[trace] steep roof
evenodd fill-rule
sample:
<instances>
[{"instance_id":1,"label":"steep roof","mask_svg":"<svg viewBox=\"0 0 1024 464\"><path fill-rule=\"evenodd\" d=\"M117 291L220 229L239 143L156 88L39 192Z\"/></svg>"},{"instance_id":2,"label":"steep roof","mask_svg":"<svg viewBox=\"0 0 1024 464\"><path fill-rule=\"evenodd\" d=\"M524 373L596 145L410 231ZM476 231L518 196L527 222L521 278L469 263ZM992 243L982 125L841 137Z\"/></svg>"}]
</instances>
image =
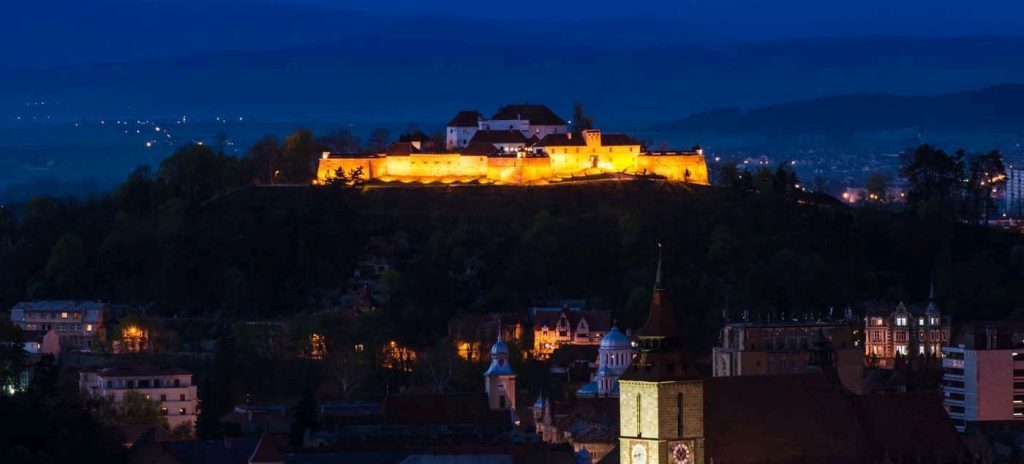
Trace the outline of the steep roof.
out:
<instances>
[{"instance_id":1,"label":"steep roof","mask_svg":"<svg viewBox=\"0 0 1024 464\"><path fill-rule=\"evenodd\" d=\"M461 152L462 155L472 156L489 155L496 153L499 151L493 143L483 142L470 142Z\"/></svg>"},{"instance_id":2,"label":"steep roof","mask_svg":"<svg viewBox=\"0 0 1024 464\"><path fill-rule=\"evenodd\" d=\"M584 146L585 142L581 137L571 138L569 134L547 134L538 142L534 146L538 147L559 146Z\"/></svg>"},{"instance_id":3,"label":"steep roof","mask_svg":"<svg viewBox=\"0 0 1024 464\"><path fill-rule=\"evenodd\" d=\"M846 464L876 462L885 457L895 461L915 462L919 456L929 462L936 462L938 457L944 462L956 462L957 456L965 453L962 443L944 410L938 393L856 396L845 390L834 373L717 377L704 380L705 459L724 464L738 464L772 462L823 462Z\"/></svg>"},{"instance_id":4,"label":"steep roof","mask_svg":"<svg viewBox=\"0 0 1024 464\"><path fill-rule=\"evenodd\" d=\"M601 146L623 146L640 145L640 143L627 135L622 133L601 133Z\"/></svg>"},{"instance_id":5,"label":"steep roof","mask_svg":"<svg viewBox=\"0 0 1024 464\"><path fill-rule=\"evenodd\" d=\"M469 145L476 143L503 144L526 144L527 139L520 131L514 130L478 130L470 140Z\"/></svg>"},{"instance_id":6,"label":"steep roof","mask_svg":"<svg viewBox=\"0 0 1024 464\"><path fill-rule=\"evenodd\" d=\"M481 112L474 110L464 110L459 112L447 123L447 127L478 127L478 122L482 117Z\"/></svg>"},{"instance_id":7,"label":"steep roof","mask_svg":"<svg viewBox=\"0 0 1024 464\"><path fill-rule=\"evenodd\" d=\"M541 330L545 325L550 329L554 328L564 313L572 331L575 331L581 319L585 319L590 331L607 332L611 327L611 312L606 310L576 310L575 308L563 307L562 311L538 311L534 317L534 330Z\"/></svg>"},{"instance_id":8,"label":"steep roof","mask_svg":"<svg viewBox=\"0 0 1024 464\"><path fill-rule=\"evenodd\" d=\"M544 105L537 105L523 104L521 105L509 105L499 108L492 118L494 120L515 120L522 119L529 120L531 125L566 125L567 123L556 115L554 112Z\"/></svg>"},{"instance_id":9,"label":"steep roof","mask_svg":"<svg viewBox=\"0 0 1024 464\"><path fill-rule=\"evenodd\" d=\"M386 148L385 153L390 156L400 156L413 154L420 153L420 150L415 147L411 142L395 142L390 145Z\"/></svg>"}]
</instances>

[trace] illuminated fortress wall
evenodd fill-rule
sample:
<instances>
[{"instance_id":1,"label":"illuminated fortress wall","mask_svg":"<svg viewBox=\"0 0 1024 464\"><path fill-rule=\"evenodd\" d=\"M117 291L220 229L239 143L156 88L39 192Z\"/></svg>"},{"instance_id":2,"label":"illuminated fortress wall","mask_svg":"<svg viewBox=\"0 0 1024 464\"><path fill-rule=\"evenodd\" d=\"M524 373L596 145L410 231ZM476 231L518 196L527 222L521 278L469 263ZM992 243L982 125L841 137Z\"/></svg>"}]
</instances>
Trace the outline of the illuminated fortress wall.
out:
<instances>
[{"instance_id":1,"label":"illuminated fortress wall","mask_svg":"<svg viewBox=\"0 0 1024 464\"><path fill-rule=\"evenodd\" d=\"M336 175L337 169L342 168L347 173L362 167L363 180L371 180L430 183L439 182L443 183L480 181L504 184L520 184L556 181L568 178L608 173L619 173L661 176L669 180L708 184L708 170L701 150L674 152L642 152L639 143L622 134L603 134L598 130L587 130L574 139L571 134L553 134L526 150L509 151L499 149L497 144L490 148L501 155L463 154L454 152L401 154L364 156L324 156L319 162L317 183L325 183Z\"/></svg>"},{"instance_id":2,"label":"illuminated fortress wall","mask_svg":"<svg viewBox=\"0 0 1024 464\"><path fill-rule=\"evenodd\" d=\"M637 174L653 174L662 176L669 180L678 181L685 181L705 185L709 184L708 170L704 156L699 151L694 153L664 154L644 154L637 157Z\"/></svg>"}]
</instances>

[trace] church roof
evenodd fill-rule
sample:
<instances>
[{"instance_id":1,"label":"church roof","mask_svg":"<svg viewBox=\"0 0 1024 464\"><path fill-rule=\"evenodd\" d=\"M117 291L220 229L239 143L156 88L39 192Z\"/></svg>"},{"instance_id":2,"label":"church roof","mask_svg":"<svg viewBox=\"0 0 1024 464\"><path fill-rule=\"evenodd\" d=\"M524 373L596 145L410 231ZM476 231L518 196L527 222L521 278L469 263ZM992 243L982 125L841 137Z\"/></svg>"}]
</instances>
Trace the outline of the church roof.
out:
<instances>
[{"instance_id":1,"label":"church roof","mask_svg":"<svg viewBox=\"0 0 1024 464\"><path fill-rule=\"evenodd\" d=\"M825 462L843 464L874 462L886 456L895 461L915 462L917 456L933 461L937 455L949 462L955 462L958 454L965 451L951 421L944 411L940 397L936 393L856 396L843 389L835 373L816 373L761 376L716 377L704 380L704 422L706 458L720 464L740 464L770 462Z\"/></svg>"},{"instance_id":2,"label":"church roof","mask_svg":"<svg viewBox=\"0 0 1024 464\"><path fill-rule=\"evenodd\" d=\"M502 107L496 112L492 118L494 120L517 120L522 119L529 120L531 125L566 125L567 123L556 115L554 112L544 105L537 105L524 104L520 105L509 105Z\"/></svg>"},{"instance_id":3,"label":"church roof","mask_svg":"<svg viewBox=\"0 0 1024 464\"><path fill-rule=\"evenodd\" d=\"M631 343L628 337L624 333L619 330L617 326L613 326L609 331L602 339L600 344L600 348L610 350L627 349L631 348Z\"/></svg>"},{"instance_id":4,"label":"church roof","mask_svg":"<svg viewBox=\"0 0 1024 464\"><path fill-rule=\"evenodd\" d=\"M447 127L478 127L478 122L482 117L481 112L474 110L464 110L459 112L448 122Z\"/></svg>"}]
</instances>

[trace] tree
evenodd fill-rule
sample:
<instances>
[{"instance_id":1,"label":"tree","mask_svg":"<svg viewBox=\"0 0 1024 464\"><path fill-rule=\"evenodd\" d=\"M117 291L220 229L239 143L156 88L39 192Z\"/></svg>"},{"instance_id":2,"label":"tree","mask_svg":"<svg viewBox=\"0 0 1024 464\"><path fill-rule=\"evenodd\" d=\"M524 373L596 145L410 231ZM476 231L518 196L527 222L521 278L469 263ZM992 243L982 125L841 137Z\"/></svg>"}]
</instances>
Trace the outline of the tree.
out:
<instances>
[{"instance_id":1,"label":"tree","mask_svg":"<svg viewBox=\"0 0 1024 464\"><path fill-rule=\"evenodd\" d=\"M89 287L88 283L89 271L87 267L87 260L81 238L73 232L66 232L55 244L46 265L45 271L51 294L68 298L80 297Z\"/></svg>"},{"instance_id":2,"label":"tree","mask_svg":"<svg viewBox=\"0 0 1024 464\"><path fill-rule=\"evenodd\" d=\"M386 149L390 139L390 131L385 128L374 128L371 132L368 138L366 149L372 153L382 153Z\"/></svg>"},{"instance_id":3,"label":"tree","mask_svg":"<svg viewBox=\"0 0 1024 464\"><path fill-rule=\"evenodd\" d=\"M20 380L22 372L26 369L26 354L23 348L22 330L16 325L11 322L9 318L0 318L0 390L0 394L9 393L20 387Z\"/></svg>"},{"instance_id":4,"label":"tree","mask_svg":"<svg viewBox=\"0 0 1024 464\"><path fill-rule=\"evenodd\" d=\"M573 118L572 122L573 132L578 134L585 130L593 129L594 125L594 121L592 117L585 113L582 103L576 102L573 109Z\"/></svg>"},{"instance_id":5,"label":"tree","mask_svg":"<svg viewBox=\"0 0 1024 464\"><path fill-rule=\"evenodd\" d=\"M331 377L338 385L339 392L344 401L349 401L354 393L364 385L367 380L369 373L368 360L354 350L338 346L332 348L328 354L325 365Z\"/></svg>"},{"instance_id":6,"label":"tree","mask_svg":"<svg viewBox=\"0 0 1024 464\"><path fill-rule=\"evenodd\" d=\"M216 195L243 185L245 177L236 158L219 155L205 145L194 144L182 148L160 163L158 177L164 184L171 196L181 198L190 206L196 206Z\"/></svg>"},{"instance_id":7,"label":"tree","mask_svg":"<svg viewBox=\"0 0 1024 464\"><path fill-rule=\"evenodd\" d=\"M910 152L904 153L900 173L908 180L909 186L907 201L909 205L916 206L926 203L931 203L940 207L950 213L954 212L954 206L960 190L959 185L963 176L962 152L958 152L955 156L951 156L942 150L926 144L918 147Z\"/></svg>"},{"instance_id":8,"label":"tree","mask_svg":"<svg viewBox=\"0 0 1024 464\"><path fill-rule=\"evenodd\" d=\"M161 413L161 402L146 397L143 393L133 390L129 390L124 393L118 409L118 419L121 424L142 425L152 425L168 427L168 422L166 416Z\"/></svg>"},{"instance_id":9,"label":"tree","mask_svg":"<svg viewBox=\"0 0 1024 464\"><path fill-rule=\"evenodd\" d=\"M336 153L348 154L356 152L359 148L359 142L355 135L347 129L338 129L317 139L317 142L327 150Z\"/></svg>"},{"instance_id":10,"label":"tree","mask_svg":"<svg viewBox=\"0 0 1024 464\"><path fill-rule=\"evenodd\" d=\"M867 201L874 203L887 203L891 200L888 195L890 184L890 179L886 174L879 172L872 172L868 177L866 183L866 189L868 196Z\"/></svg>"},{"instance_id":11,"label":"tree","mask_svg":"<svg viewBox=\"0 0 1024 464\"><path fill-rule=\"evenodd\" d=\"M985 154L972 157L968 160L969 175L964 196L965 204L965 218L973 222L983 222L987 224L990 217L996 212L995 195L999 188L1005 183L1006 173L1001 154L996 149Z\"/></svg>"},{"instance_id":12,"label":"tree","mask_svg":"<svg viewBox=\"0 0 1024 464\"><path fill-rule=\"evenodd\" d=\"M723 187L736 188L739 183L740 172L735 161L728 161L730 162L725 162L717 169L717 180L716 185Z\"/></svg>"},{"instance_id":13,"label":"tree","mask_svg":"<svg viewBox=\"0 0 1024 464\"><path fill-rule=\"evenodd\" d=\"M277 170L278 174L277 182L301 184L308 184L315 176L317 160L325 148L314 139L312 132L306 129L299 129L286 138L281 148L280 166Z\"/></svg>"},{"instance_id":14,"label":"tree","mask_svg":"<svg viewBox=\"0 0 1024 464\"><path fill-rule=\"evenodd\" d=\"M438 340L431 349L427 358L415 364L420 377L429 384L433 393L438 394L450 392L451 386L458 362L458 357L453 344L450 339L444 338Z\"/></svg>"},{"instance_id":15,"label":"tree","mask_svg":"<svg viewBox=\"0 0 1024 464\"><path fill-rule=\"evenodd\" d=\"M252 170L252 175L259 183L271 185L275 183L276 174L282 154L282 149L280 141L276 137L268 135L257 141L252 147L248 156Z\"/></svg>"}]
</instances>

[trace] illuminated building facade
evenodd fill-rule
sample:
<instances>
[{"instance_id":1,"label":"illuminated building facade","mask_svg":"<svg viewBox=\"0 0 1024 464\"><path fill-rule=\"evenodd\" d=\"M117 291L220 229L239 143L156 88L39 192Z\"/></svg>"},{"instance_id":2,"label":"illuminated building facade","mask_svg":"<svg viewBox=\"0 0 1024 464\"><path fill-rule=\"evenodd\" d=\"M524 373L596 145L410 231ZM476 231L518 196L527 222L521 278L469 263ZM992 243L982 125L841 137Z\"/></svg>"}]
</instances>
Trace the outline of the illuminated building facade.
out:
<instances>
[{"instance_id":1,"label":"illuminated building facade","mask_svg":"<svg viewBox=\"0 0 1024 464\"><path fill-rule=\"evenodd\" d=\"M81 391L92 396L110 398L116 404L121 404L127 391L134 391L144 394L148 399L160 402L160 414L166 417L171 430L186 424L194 430L198 410L197 388L192 382L192 373L183 369L142 365L127 365L93 370L87 370L80 373L79 386Z\"/></svg>"},{"instance_id":2,"label":"illuminated building facade","mask_svg":"<svg viewBox=\"0 0 1024 464\"><path fill-rule=\"evenodd\" d=\"M860 327L852 325L852 321L826 322L814 321L790 322L742 322L726 324L722 330L721 345L713 347L712 362L712 373L716 377L762 375L809 372L819 371L812 358L814 341L819 335L827 340L832 354L833 366L846 386L852 390L859 390L864 368L864 353L859 340Z\"/></svg>"},{"instance_id":3,"label":"illuminated building facade","mask_svg":"<svg viewBox=\"0 0 1024 464\"><path fill-rule=\"evenodd\" d=\"M62 350L91 351L94 338L103 333L103 318L108 309L105 303L93 301L49 301L20 302L11 309L10 316L13 323L23 330L31 332L54 330L60 339L60 345Z\"/></svg>"},{"instance_id":4,"label":"illuminated building facade","mask_svg":"<svg viewBox=\"0 0 1024 464\"><path fill-rule=\"evenodd\" d=\"M1011 421L1024 423L1024 324L1017 322L996 322L971 325L965 328L960 343L942 348L943 381L942 386L945 408L960 433L971 423L994 421Z\"/></svg>"},{"instance_id":5,"label":"illuminated building facade","mask_svg":"<svg viewBox=\"0 0 1024 464\"><path fill-rule=\"evenodd\" d=\"M878 310L871 312L865 317L864 339L864 355L868 363L883 368L894 368L897 355L905 357L910 356L941 357L943 347L949 345L950 335L950 321L942 315L934 301L934 286L924 312L916 312L909 309L901 302L892 311Z\"/></svg>"},{"instance_id":6,"label":"illuminated building facade","mask_svg":"<svg viewBox=\"0 0 1024 464\"><path fill-rule=\"evenodd\" d=\"M538 359L547 359L561 345L567 344L582 345L600 345L602 338L611 329L611 312L599 310L582 310L582 304L574 306L567 304L560 307L536 307L531 310L533 321L533 333L534 342L532 354Z\"/></svg>"},{"instance_id":7,"label":"illuminated building facade","mask_svg":"<svg viewBox=\"0 0 1024 464\"><path fill-rule=\"evenodd\" d=\"M508 342L522 347L522 341L524 324L520 317L511 314L493 313L485 314L463 314L451 319L448 324L448 334L449 338L455 346L459 357L469 361L480 361L486 353L486 348L497 336L497 332L500 328L502 338Z\"/></svg>"},{"instance_id":8,"label":"illuminated building facade","mask_svg":"<svg viewBox=\"0 0 1024 464\"><path fill-rule=\"evenodd\" d=\"M383 182L432 183L472 182L495 184L527 184L556 182L571 178L604 174L652 175L675 181L708 184L707 168L702 150L698 148L688 151L645 151L639 142L623 134L603 133L599 130L587 130L574 134L568 131L566 122L542 105L515 105L502 108L491 120L484 120L476 111L463 111L450 121L444 146L425 140L398 141L381 153L356 155L324 153L319 162L316 183L325 184L337 177L339 170L347 175L358 170L364 180L378 180Z\"/></svg>"},{"instance_id":9,"label":"illuminated building facade","mask_svg":"<svg viewBox=\"0 0 1024 464\"><path fill-rule=\"evenodd\" d=\"M488 404L491 411L510 411L513 418L516 410L516 375L511 368L509 356L509 348L499 333L497 339L490 349L491 364L484 374L485 384L485 391L488 398Z\"/></svg>"}]
</instances>

